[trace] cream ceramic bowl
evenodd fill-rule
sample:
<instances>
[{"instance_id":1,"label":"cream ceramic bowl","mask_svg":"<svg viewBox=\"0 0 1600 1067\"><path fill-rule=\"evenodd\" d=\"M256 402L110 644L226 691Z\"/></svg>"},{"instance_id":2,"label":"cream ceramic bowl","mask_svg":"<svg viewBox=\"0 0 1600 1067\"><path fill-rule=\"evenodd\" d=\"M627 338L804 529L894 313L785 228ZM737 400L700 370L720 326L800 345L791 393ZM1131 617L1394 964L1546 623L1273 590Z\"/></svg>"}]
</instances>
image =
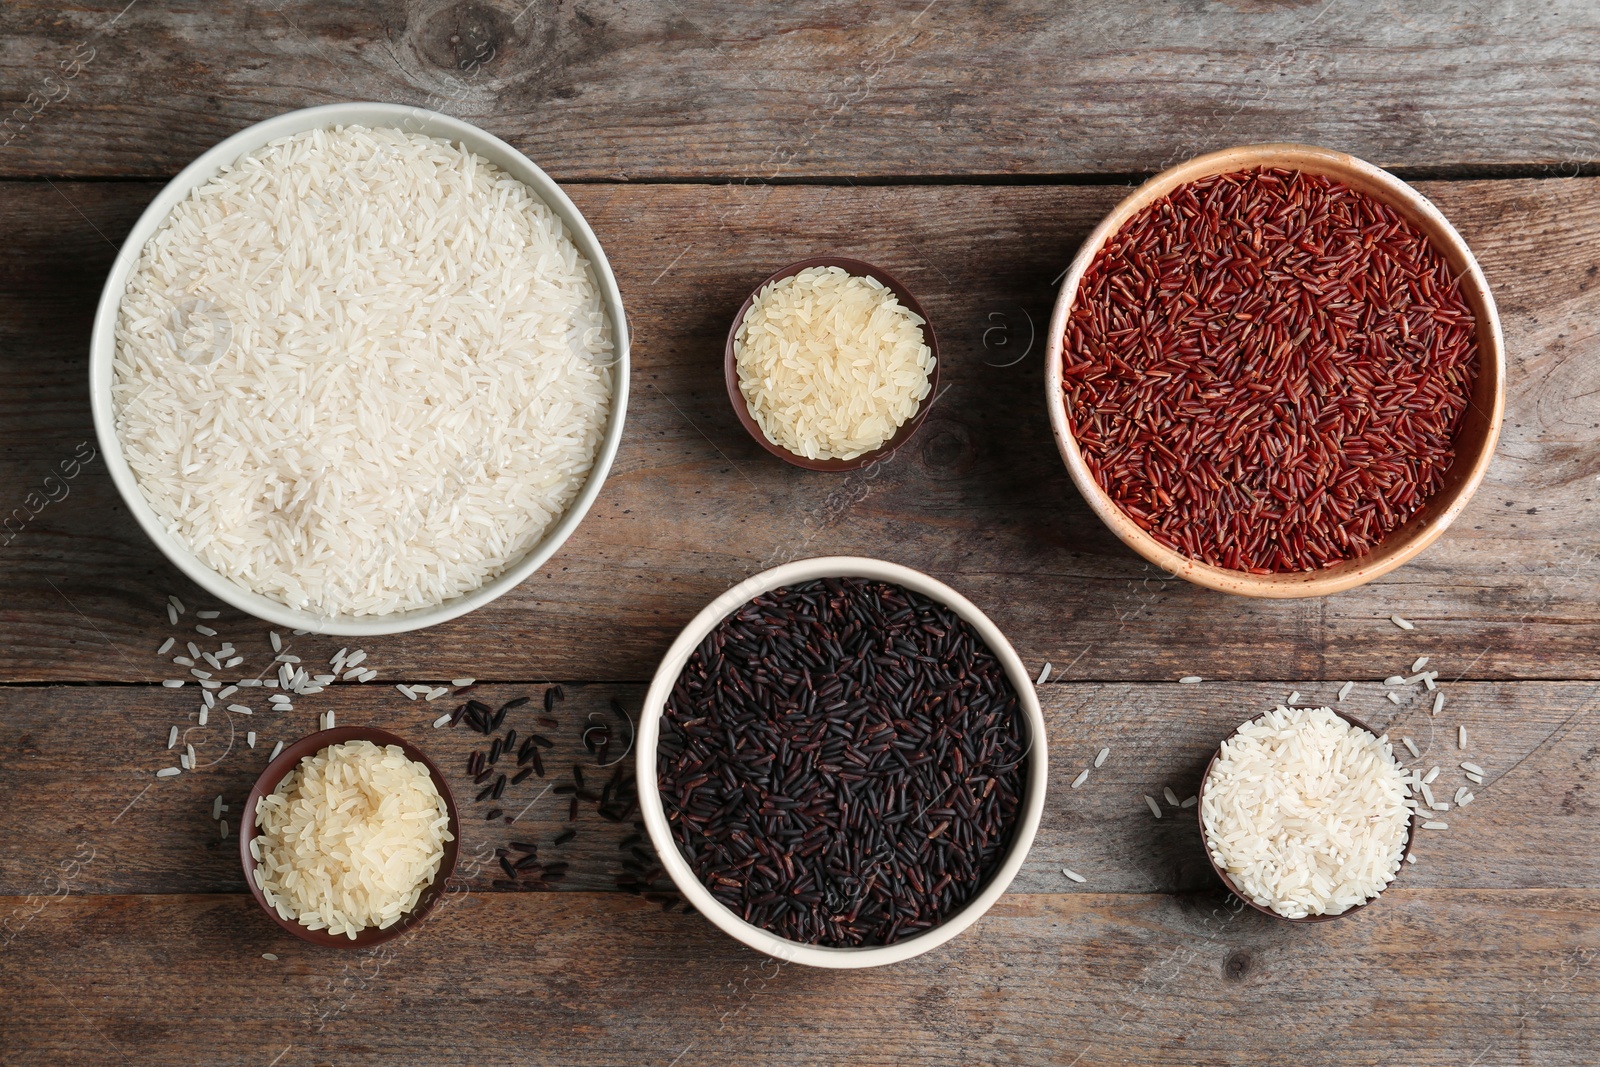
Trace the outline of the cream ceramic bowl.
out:
<instances>
[{"instance_id":1,"label":"cream ceramic bowl","mask_svg":"<svg viewBox=\"0 0 1600 1067\"><path fill-rule=\"evenodd\" d=\"M656 672L643 704L635 758L641 810L650 837L665 869L685 898L717 927L748 946L780 960L827 968L861 968L904 961L940 946L976 922L1000 898L1024 862L1041 820L1046 791L1047 759L1044 720L1030 676L1005 636L976 606L946 585L913 569L880 560L855 557L821 557L784 564L743 581L714 600L688 624L669 649ZM1017 696L1030 738L1024 794L1012 840L999 869L982 891L940 925L921 934L884 946L846 948L809 945L778 937L734 914L706 889L679 850L666 819L656 782L656 763L662 713L673 686L696 647L726 616L763 592L824 577L860 577L897 584L950 607L976 631L1003 666Z\"/></svg>"},{"instance_id":2,"label":"cream ceramic bowl","mask_svg":"<svg viewBox=\"0 0 1600 1067\"><path fill-rule=\"evenodd\" d=\"M334 635L365 636L402 632L441 623L487 604L524 580L553 555L577 527L598 494L621 441L627 402L629 367L629 343L621 295L607 259L593 231L560 187L529 159L497 137L457 119L417 107L380 103L339 103L290 112L244 129L201 155L166 186L136 222L114 262L97 309L90 349L90 399L98 440L113 481L141 527L170 560L208 593L239 609L280 626ZM589 260L604 307L616 355L615 382L610 420L586 483L569 509L525 556L492 581L467 594L430 608L379 616L328 616L292 608L240 585L213 570L169 532L144 497L125 458L117 432L111 392L117 316L128 279L144 247L179 202L241 156L279 138L315 129L351 125L394 127L446 139L480 155L532 189L563 222L580 252Z\"/></svg>"},{"instance_id":3,"label":"cream ceramic bowl","mask_svg":"<svg viewBox=\"0 0 1600 1067\"><path fill-rule=\"evenodd\" d=\"M1230 149L1200 156L1155 176L1118 204L1087 238L1065 275L1049 328L1046 355L1046 401L1057 446L1078 489L1098 517L1128 546L1167 572L1222 592L1272 598L1323 596L1356 587L1409 561L1430 545L1462 511L1481 482L1494 453L1503 416L1506 371L1503 339L1497 310L1484 275L1464 240L1432 203L1406 183L1379 168L1347 154L1316 147L1292 144L1265 144ZM1459 277L1464 298L1476 318L1479 365L1473 393L1456 440L1456 458L1439 492L1366 555L1318 571L1259 575L1212 566L1166 547L1129 518L1100 486L1086 464L1069 426L1062 384L1064 332L1082 277L1103 245L1133 216L1178 187L1206 176L1262 167L1280 167L1325 176L1382 201L1422 231Z\"/></svg>"}]
</instances>

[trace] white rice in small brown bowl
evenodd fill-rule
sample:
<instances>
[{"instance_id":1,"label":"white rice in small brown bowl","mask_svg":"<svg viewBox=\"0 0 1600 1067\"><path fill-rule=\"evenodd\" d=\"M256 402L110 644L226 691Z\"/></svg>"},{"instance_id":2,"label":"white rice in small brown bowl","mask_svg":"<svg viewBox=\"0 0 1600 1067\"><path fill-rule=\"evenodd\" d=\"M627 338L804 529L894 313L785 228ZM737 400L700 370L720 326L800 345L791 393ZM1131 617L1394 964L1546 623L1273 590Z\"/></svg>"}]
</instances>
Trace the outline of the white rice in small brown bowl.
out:
<instances>
[{"instance_id":1,"label":"white rice in small brown bowl","mask_svg":"<svg viewBox=\"0 0 1600 1067\"><path fill-rule=\"evenodd\" d=\"M1406 770L1399 765L1387 737L1377 735L1362 722L1330 708L1279 707L1245 724L1224 741L1208 767L1199 795L1198 815L1207 856L1228 889L1259 911L1290 921L1321 921L1348 915L1374 900L1398 875L1410 845L1415 804Z\"/></svg>"},{"instance_id":2,"label":"white rice in small brown bowl","mask_svg":"<svg viewBox=\"0 0 1600 1067\"><path fill-rule=\"evenodd\" d=\"M484 131L443 115L399 105L339 104L293 112L250 127L202 155L163 190L135 226L108 276L92 336L91 397L97 432L114 481L140 524L170 559L210 593L254 615L291 628L354 636L397 632L443 622L486 603L526 578L564 543L597 496L621 437L627 390L628 346L620 294L594 233L557 185L521 154Z\"/></svg>"},{"instance_id":3,"label":"white rice in small brown bowl","mask_svg":"<svg viewBox=\"0 0 1600 1067\"><path fill-rule=\"evenodd\" d=\"M370 728L342 727L310 735L289 746L263 771L247 800L240 835L240 855L249 889L259 905L280 927L309 942L328 946L362 948L387 940L420 923L438 901L455 866L459 843L459 818L443 773L420 749L394 734Z\"/></svg>"}]
</instances>

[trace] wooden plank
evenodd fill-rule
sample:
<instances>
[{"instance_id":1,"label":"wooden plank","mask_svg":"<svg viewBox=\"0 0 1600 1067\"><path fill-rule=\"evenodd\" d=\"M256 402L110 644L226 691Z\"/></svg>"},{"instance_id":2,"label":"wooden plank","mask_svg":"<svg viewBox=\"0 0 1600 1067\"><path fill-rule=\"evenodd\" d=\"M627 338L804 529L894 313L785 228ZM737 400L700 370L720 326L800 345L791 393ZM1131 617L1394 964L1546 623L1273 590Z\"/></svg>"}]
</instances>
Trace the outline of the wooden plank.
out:
<instances>
[{"instance_id":1,"label":"wooden plank","mask_svg":"<svg viewBox=\"0 0 1600 1067\"><path fill-rule=\"evenodd\" d=\"M1373 0L1338 3L1075 6L1017 0L976 6L909 0L868 10L843 2L733 11L709 0L435 4L405 11L382 2L124 6L124 0L71 5L25 0L0 11L0 97L12 118L0 137L0 175L151 177L173 174L201 151L245 125L294 108L354 98L429 105L477 122L516 144L560 179L621 181L713 176L765 179L923 175L1122 174L1148 172L1203 150L1259 141L1295 140L1333 145L1383 164L1436 169L1578 165L1600 156L1599 10L1585 0L1558 0L1532 8L1489 0L1457 0L1428 13Z\"/></svg>"},{"instance_id":2,"label":"wooden plank","mask_svg":"<svg viewBox=\"0 0 1600 1067\"><path fill-rule=\"evenodd\" d=\"M1109 534L1080 501L1055 452L1040 396L1042 329L1053 300L1051 281L1122 190L1102 187L575 187L572 192L610 250L632 318L636 364L627 436L610 479L583 527L541 573L492 606L446 626L369 643L398 677L645 680L676 631L709 599L760 568L791 558L835 552L886 556L945 578L991 613L1030 663L1050 659L1067 678L1111 679L1380 677L1417 654L1431 654L1449 677L1599 678L1595 490L1600 464L1593 428L1600 423L1600 178L1423 184L1478 251L1503 309L1512 367L1505 436L1484 488L1459 522L1419 560L1361 589L1326 600L1268 603L1210 594L1148 568ZM874 471L834 478L776 462L746 437L728 407L719 362L726 323L751 285L786 261L827 248L858 253L909 280L941 334L947 389L915 442ZM145 183L0 184L0 227L11 239L0 270L0 483L14 487L13 509L93 435L84 391L87 333L112 250L156 188ZM68 496L4 536L0 613L10 639L0 651L0 680L156 680L149 653L169 632L162 606L169 591L199 600L133 524L96 461L71 483ZM1419 623L1409 634L1385 621L1397 612Z\"/></svg>"},{"instance_id":3,"label":"wooden plank","mask_svg":"<svg viewBox=\"0 0 1600 1067\"><path fill-rule=\"evenodd\" d=\"M523 737L538 729L558 744L544 755L549 777L510 787L502 801L473 803L479 788L464 773L468 753L486 740L466 730L431 729L428 724L450 701L419 705L377 682L302 700L292 713L267 712L264 698L245 699L257 712L249 717L216 711L208 728L196 727L197 690L98 686L0 689L0 894L43 893L61 861L83 859L72 888L81 893L203 893L244 891L235 838L221 841L210 811L217 794L231 805L227 818L236 833L244 798L277 741L314 731L320 711L336 708L340 724L391 728L424 746L444 768L464 813L460 885L483 891L502 876L493 851L513 841L537 842L543 857L572 863L566 890L613 890L631 853L618 847L637 827L603 821L587 803L570 823L567 798L541 791L583 766L588 784L607 778L578 742L591 714L606 722L613 697L634 714L644 696L640 686L568 685L558 728L537 726L530 712L512 712L507 722ZM1405 868L1403 884L1428 889L1569 887L1600 888L1600 840L1591 776L1600 716L1600 687L1593 683L1466 683L1446 685L1447 704L1435 719L1427 691L1406 689L1403 707L1386 700L1382 685L1367 681L1340 705L1395 736L1412 736L1424 751L1418 768L1442 767L1433 792L1445 802L1464 784L1478 796L1470 806L1444 815L1449 831L1418 831L1418 863ZM1194 893L1217 885L1201 849L1195 814L1163 804L1165 817L1155 821L1141 797L1192 796L1216 744L1240 722L1287 698L1288 683L1178 685L1053 683L1042 687L1051 756L1050 794L1039 837L1013 888L1020 893L1072 890L1060 870L1068 866L1090 879L1079 892ZM195 747L200 771L157 782L154 770L179 763L166 744L173 723ZM1294 683L1307 701L1335 701L1338 683ZM1068 785L1104 745L1112 754L1080 789ZM486 686L483 698L493 704L538 690L518 686ZM1490 772L1487 785L1470 787L1457 764L1470 759ZM265 656L263 639L237 642L254 663ZM482 818L491 807L519 816L514 826ZM294 646L309 661L326 643L306 638ZM1468 727L1469 749L1456 749L1456 726ZM557 848L552 838L570 827L578 837ZM247 729L259 731L255 751L243 745Z\"/></svg>"},{"instance_id":4,"label":"wooden plank","mask_svg":"<svg viewBox=\"0 0 1600 1067\"><path fill-rule=\"evenodd\" d=\"M1584 1063L1600 1030L1595 954L1600 948L1600 895L1591 889L1483 893L1413 889L1349 922L1303 928L1230 908L1218 897L1015 895L955 941L909 963L870 971L829 972L775 964L737 946L699 917L672 915L616 894L505 895L458 894L413 936L359 954L312 948L281 933L239 896L68 897L44 902L18 937L0 951L6 1061L18 1067L88 1063L232 1065L566 1063L597 1065L826 1064L1206 1065L1392 1063L1485 1066Z\"/></svg>"}]
</instances>

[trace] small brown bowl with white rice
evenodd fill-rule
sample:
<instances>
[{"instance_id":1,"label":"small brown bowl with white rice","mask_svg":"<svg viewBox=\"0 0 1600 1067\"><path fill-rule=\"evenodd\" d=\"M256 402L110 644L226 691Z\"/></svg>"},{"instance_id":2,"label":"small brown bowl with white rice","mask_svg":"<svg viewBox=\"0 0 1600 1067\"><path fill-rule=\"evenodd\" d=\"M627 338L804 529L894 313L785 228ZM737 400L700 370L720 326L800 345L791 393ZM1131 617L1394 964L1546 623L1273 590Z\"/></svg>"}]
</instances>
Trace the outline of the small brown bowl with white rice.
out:
<instances>
[{"instance_id":1,"label":"small brown bowl with white rice","mask_svg":"<svg viewBox=\"0 0 1600 1067\"><path fill-rule=\"evenodd\" d=\"M284 930L312 944L358 950L387 941L421 924L440 900L456 865L460 834L459 814L444 774L421 749L395 734L374 728L338 727L309 735L286 747L262 772L246 801L239 836L241 861L250 892L265 913ZM349 862L352 852L368 862Z\"/></svg>"},{"instance_id":2,"label":"small brown bowl with white rice","mask_svg":"<svg viewBox=\"0 0 1600 1067\"><path fill-rule=\"evenodd\" d=\"M938 393L939 358L936 335L921 305L904 285L887 271L857 259L819 255L790 264L758 283L735 315L725 343L725 384L736 415L753 440L776 457L807 470L836 472L860 469L883 459L915 435ZM806 329L825 313L831 324L849 326L856 346L850 349L838 329ZM848 358L854 382L839 377Z\"/></svg>"},{"instance_id":3,"label":"small brown bowl with white rice","mask_svg":"<svg viewBox=\"0 0 1600 1067\"><path fill-rule=\"evenodd\" d=\"M1206 857L1227 889L1249 906L1276 919L1309 924L1350 916L1375 901L1406 865L1412 843L1415 807L1407 772L1395 758L1389 740L1353 716L1329 708L1279 707L1243 724L1222 743L1208 765L1199 791L1198 820Z\"/></svg>"}]
</instances>

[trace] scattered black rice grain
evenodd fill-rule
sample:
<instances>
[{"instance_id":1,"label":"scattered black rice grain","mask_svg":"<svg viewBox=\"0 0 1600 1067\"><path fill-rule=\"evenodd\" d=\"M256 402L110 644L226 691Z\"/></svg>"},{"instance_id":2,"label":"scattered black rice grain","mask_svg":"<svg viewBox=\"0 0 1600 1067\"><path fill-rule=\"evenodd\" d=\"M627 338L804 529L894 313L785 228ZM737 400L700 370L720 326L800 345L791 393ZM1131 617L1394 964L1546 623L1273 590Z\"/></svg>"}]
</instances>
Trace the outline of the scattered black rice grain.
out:
<instances>
[{"instance_id":1,"label":"scattered black rice grain","mask_svg":"<svg viewBox=\"0 0 1600 1067\"><path fill-rule=\"evenodd\" d=\"M546 774L542 759L536 747L530 753L530 761L537 775L542 778L546 776Z\"/></svg>"},{"instance_id":2,"label":"scattered black rice grain","mask_svg":"<svg viewBox=\"0 0 1600 1067\"><path fill-rule=\"evenodd\" d=\"M573 839L576 835L576 830L568 828L556 835L552 844L559 846Z\"/></svg>"},{"instance_id":3,"label":"scattered black rice grain","mask_svg":"<svg viewBox=\"0 0 1600 1067\"><path fill-rule=\"evenodd\" d=\"M536 844L527 842L511 841L508 847L512 850L527 853L536 853L538 848Z\"/></svg>"},{"instance_id":4,"label":"scattered black rice grain","mask_svg":"<svg viewBox=\"0 0 1600 1067\"><path fill-rule=\"evenodd\" d=\"M510 889L514 890L524 888L521 884L515 881L509 881L502 879L496 879L491 882L492 887L496 889Z\"/></svg>"},{"instance_id":5,"label":"scattered black rice grain","mask_svg":"<svg viewBox=\"0 0 1600 1067\"><path fill-rule=\"evenodd\" d=\"M583 790L585 786L583 771L581 766L575 765L573 769L573 778L578 790Z\"/></svg>"},{"instance_id":6,"label":"scattered black rice grain","mask_svg":"<svg viewBox=\"0 0 1600 1067\"><path fill-rule=\"evenodd\" d=\"M576 793L576 786L568 784L561 784L553 787L551 791L554 795L564 796Z\"/></svg>"},{"instance_id":7,"label":"scattered black rice grain","mask_svg":"<svg viewBox=\"0 0 1600 1067\"><path fill-rule=\"evenodd\" d=\"M559 720L548 716L540 716L535 719L539 724L548 728L556 728L560 725Z\"/></svg>"},{"instance_id":8,"label":"scattered black rice grain","mask_svg":"<svg viewBox=\"0 0 1600 1067\"><path fill-rule=\"evenodd\" d=\"M543 706L546 713L552 712L554 707L555 699L553 688L547 688L543 695Z\"/></svg>"},{"instance_id":9,"label":"scattered black rice grain","mask_svg":"<svg viewBox=\"0 0 1600 1067\"><path fill-rule=\"evenodd\" d=\"M489 811L485 816L485 821L491 821L505 814L503 810L497 808Z\"/></svg>"},{"instance_id":10,"label":"scattered black rice grain","mask_svg":"<svg viewBox=\"0 0 1600 1067\"><path fill-rule=\"evenodd\" d=\"M534 867L538 865L538 860L536 855L527 855L519 859L512 865L515 870L523 871Z\"/></svg>"},{"instance_id":11,"label":"scattered black rice grain","mask_svg":"<svg viewBox=\"0 0 1600 1067\"><path fill-rule=\"evenodd\" d=\"M507 778L505 774L499 774L492 788L492 798L497 800L501 798L507 785Z\"/></svg>"},{"instance_id":12,"label":"scattered black rice grain","mask_svg":"<svg viewBox=\"0 0 1600 1067\"><path fill-rule=\"evenodd\" d=\"M515 879L517 876L517 869L510 861L503 857L499 858L499 864L509 878Z\"/></svg>"},{"instance_id":13,"label":"scattered black rice grain","mask_svg":"<svg viewBox=\"0 0 1600 1067\"><path fill-rule=\"evenodd\" d=\"M517 740L517 732L514 728L506 732L502 746L502 752L509 752L515 748Z\"/></svg>"},{"instance_id":14,"label":"scattered black rice grain","mask_svg":"<svg viewBox=\"0 0 1600 1067\"><path fill-rule=\"evenodd\" d=\"M656 766L662 803L679 848L713 896L747 921L796 942L834 946L887 945L937 926L981 890L1001 863L1020 809L1027 730L1003 668L973 629L949 608L899 586L862 579L823 579L765 593L724 619L691 656L667 700ZM636 879L651 884L659 868Z\"/></svg>"},{"instance_id":15,"label":"scattered black rice grain","mask_svg":"<svg viewBox=\"0 0 1600 1067\"><path fill-rule=\"evenodd\" d=\"M501 754L503 746L501 738L495 738L491 744L487 759L488 764L492 766L497 762Z\"/></svg>"},{"instance_id":16,"label":"scattered black rice grain","mask_svg":"<svg viewBox=\"0 0 1600 1067\"><path fill-rule=\"evenodd\" d=\"M570 801L568 821L576 821L578 813L579 801L579 796L573 795Z\"/></svg>"},{"instance_id":17,"label":"scattered black rice grain","mask_svg":"<svg viewBox=\"0 0 1600 1067\"><path fill-rule=\"evenodd\" d=\"M513 786L519 784L528 778L533 772L533 768L529 767L525 767L519 771L511 778L510 782Z\"/></svg>"},{"instance_id":18,"label":"scattered black rice grain","mask_svg":"<svg viewBox=\"0 0 1600 1067\"><path fill-rule=\"evenodd\" d=\"M467 706L464 702L453 713L449 724L452 728L456 727L461 722L467 711Z\"/></svg>"},{"instance_id":19,"label":"scattered black rice grain","mask_svg":"<svg viewBox=\"0 0 1600 1067\"><path fill-rule=\"evenodd\" d=\"M554 742L550 739L542 735L537 734L533 734L529 737L537 746L544 748L554 748Z\"/></svg>"},{"instance_id":20,"label":"scattered black rice grain","mask_svg":"<svg viewBox=\"0 0 1600 1067\"><path fill-rule=\"evenodd\" d=\"M490 723L490 732L498 730L504 721L507 714L510 709L504 706L494 713Z\"/></svg>"},{"instance_id":21,"label":"scattered black rice grain","mask_svg":"<svg viewBox=\"0 0 1600 1067\"><path fill-rule=\"evenodd\" d=\"M488 780L492 776L493 771L486 767L480 771L474 776L473 780L475 784L480 784Z\"/></svg>"},{"instance_id":22,"label":"scattered black rice grain","mask_svg":"<svg viewBox=\"0 0 1600 1067\"><path fill-rule=\"evenodd\" d=\"M505 702L498 711L504 712L524 706L532 701L530 697L524 696Z\"/></svg>"},{"instance_id":23,"label":"scattered black rice grain","mask_svg":"<svg viewBox=\"0 0 1600 1067\"><path fill-rule=\"evenodd\" d=\"M563 880L566 876L566 872L548 872L543 873L543 879L547 882Z\"/></svg>"},{"instance_id":24,"label":"scattered black rice grain","mask_svg":"<svg viewBox=\"0 0 1600 1067\"><path fill-rule=\"evenodd\" d=\"M487 799L494 793L495 785L489 785L479 792L475 798L475 802L481 802Z\"/></svg>"}]
</instances>

